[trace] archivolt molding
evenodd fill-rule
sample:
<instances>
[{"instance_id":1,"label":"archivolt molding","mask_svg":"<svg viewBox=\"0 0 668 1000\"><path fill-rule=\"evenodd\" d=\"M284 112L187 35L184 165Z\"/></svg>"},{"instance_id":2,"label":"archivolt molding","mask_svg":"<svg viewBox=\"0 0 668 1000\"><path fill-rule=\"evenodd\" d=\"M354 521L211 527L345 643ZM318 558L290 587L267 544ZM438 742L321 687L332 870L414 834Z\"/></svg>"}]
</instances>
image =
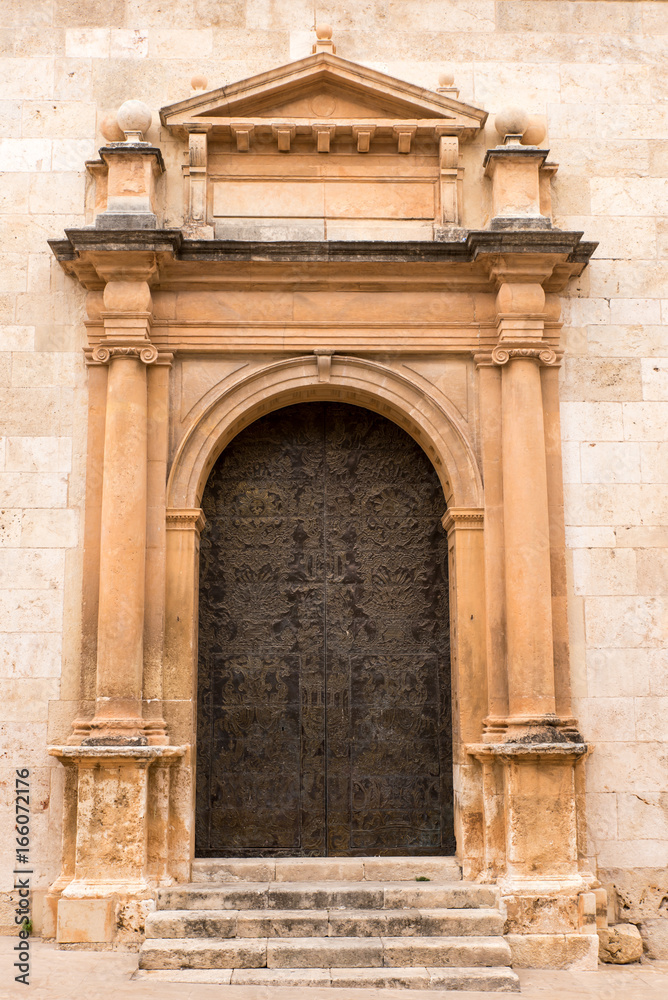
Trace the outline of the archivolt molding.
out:
<instances>
[{"instance_id":1,"label":"archivolt molding","mask_svg":"<svg viewBox=\"0 0 668 1000\"><path fill-rule=\"evenodd\" d=\"M332 399L363 406L389 418L409 432L430 458L440 479L448 506L481 508L483 501L482 480L472 445L452 407L429 396L412 381L388 367L362 358L332 355L327 380L322 380L322 358L309 355L280 361L261 368L230 386L222 387L186 434L173 461L167 488L167 507L174 509L198 509L202 493L213 464L227 444L245 427L266 413L297 402Z\"/></svg>"}]
</instances>

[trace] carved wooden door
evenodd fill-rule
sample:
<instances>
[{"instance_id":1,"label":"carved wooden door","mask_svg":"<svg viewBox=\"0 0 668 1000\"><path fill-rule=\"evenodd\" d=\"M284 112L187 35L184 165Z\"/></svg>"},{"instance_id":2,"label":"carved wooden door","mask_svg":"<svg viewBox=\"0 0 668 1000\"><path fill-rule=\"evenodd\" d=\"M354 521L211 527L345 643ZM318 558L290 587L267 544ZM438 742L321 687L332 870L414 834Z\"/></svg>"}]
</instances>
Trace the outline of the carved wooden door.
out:
<instances>
[{"instance_id":1,"label":"carved wooden door","mask_svg":"<svg viewBox=\"0 0 668 1000\"><path fill-rule=\"evenodd\" d=\"M337 403L307 403L281 409L249 426L226 449L212 471L202 500L207 522L201 541L198 712L196 849L197 856L448 854L454 850L452 811L452 758L446 538L441 523L445 503L436 473L420 447L399 427L368 410Z\"/></svg>"}]
</instances>

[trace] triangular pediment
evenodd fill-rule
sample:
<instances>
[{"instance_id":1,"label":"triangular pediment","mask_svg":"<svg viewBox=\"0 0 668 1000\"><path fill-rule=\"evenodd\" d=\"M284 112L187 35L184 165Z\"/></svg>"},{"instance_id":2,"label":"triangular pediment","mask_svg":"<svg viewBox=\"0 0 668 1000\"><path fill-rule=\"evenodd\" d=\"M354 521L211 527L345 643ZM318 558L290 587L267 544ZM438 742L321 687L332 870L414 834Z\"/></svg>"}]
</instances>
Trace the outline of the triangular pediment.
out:
<instances>
[{"instance_id":1,"label":"triangular pediment","mask_svg":"<svg viewBox=\"0 0 668 1000\"><path fill-rule=\"evenodd\" d=\"M362 121L377 120L439 123L463 139L471 138L484 124L487 114L483 110L460 102L447 95L427 90L325 52L319 52L306 58L215 90L198 94L161 110L161 123L175 132L188 131L183 127L191 123L224 126L238 120L293 120L299 124L328 121Z\"/></svg>"}]
</instances>

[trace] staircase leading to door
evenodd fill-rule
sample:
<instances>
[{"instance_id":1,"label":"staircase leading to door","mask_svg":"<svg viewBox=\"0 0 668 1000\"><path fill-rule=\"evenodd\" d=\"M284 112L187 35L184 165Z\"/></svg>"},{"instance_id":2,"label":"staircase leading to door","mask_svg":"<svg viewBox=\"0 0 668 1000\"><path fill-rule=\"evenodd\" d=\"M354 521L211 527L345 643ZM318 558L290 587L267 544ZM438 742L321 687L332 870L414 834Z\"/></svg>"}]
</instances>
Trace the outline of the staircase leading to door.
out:
<instances>
[{"instance_id":1,"label":"staircase leading to door","mask_svg":"<svg viewBox=\"0 0 668 1000\"><path fill-rule=\"evenodd\" d=\"M149 915L136 978L205 983L275 986L311 986L518 991L518 976L509 968L510 951L504 937L496 887L463 882L455 861L447 858L372 858L304 859L265 860L197 860L193 867L194 883L157 890L157 909Z\"/></svg>"}]
</instances>

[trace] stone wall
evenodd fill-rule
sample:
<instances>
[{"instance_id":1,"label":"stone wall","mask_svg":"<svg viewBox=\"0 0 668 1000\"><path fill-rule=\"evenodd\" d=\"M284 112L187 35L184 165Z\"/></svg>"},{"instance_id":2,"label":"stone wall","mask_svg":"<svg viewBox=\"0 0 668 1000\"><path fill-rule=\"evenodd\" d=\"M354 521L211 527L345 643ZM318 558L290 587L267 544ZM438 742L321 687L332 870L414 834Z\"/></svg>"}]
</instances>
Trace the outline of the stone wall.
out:
<instances>
[{"instance_id":1,"label":"stone wall","mask_svg":"<svg viewBox=\"0 0 668 1000\"><path fill-rule=\"evenodd\" d=\"M565 339L562 397L567 536L572 574L570 606L573 683L583 734L596 748L588 763L589 844L592 861L611 893L618 919L640 923L651 954L668 958L668 727L668 663L666 651L668 573L668 274L668 6L665 2L470 0L315 4L308 0L6 0L0 6L0 214L0 546L0 758L3 801L11 799L14 767L31 767L35 885L45 888L59 872L63 769L45 754L47 743L66 739L76 708L80 649L82 504L86 445L83 292L53 260L45 241L85 222L88 180L84 165L102 143L100 121L128 98L141 98L154 109L189 95L192 73L202 73L213 88L310 53L315 16L332 24L338 54L432 89L446 63L452 66L462 99L490 111L487 145L494 145L493 114L510 103L547 118L550 158L561 165L553 187L556 224L601 242L591 264L564 299ZM12 855L5 850L0 865L3 923L12 924ZM172 158L164 224L180 224L180 178ZM167 147L155 116L149 139ZM484 206L473 207L469 224L484 224ZM1 825L6 844L12 835L8 820Z\"/></svg>"}]
</instances>

